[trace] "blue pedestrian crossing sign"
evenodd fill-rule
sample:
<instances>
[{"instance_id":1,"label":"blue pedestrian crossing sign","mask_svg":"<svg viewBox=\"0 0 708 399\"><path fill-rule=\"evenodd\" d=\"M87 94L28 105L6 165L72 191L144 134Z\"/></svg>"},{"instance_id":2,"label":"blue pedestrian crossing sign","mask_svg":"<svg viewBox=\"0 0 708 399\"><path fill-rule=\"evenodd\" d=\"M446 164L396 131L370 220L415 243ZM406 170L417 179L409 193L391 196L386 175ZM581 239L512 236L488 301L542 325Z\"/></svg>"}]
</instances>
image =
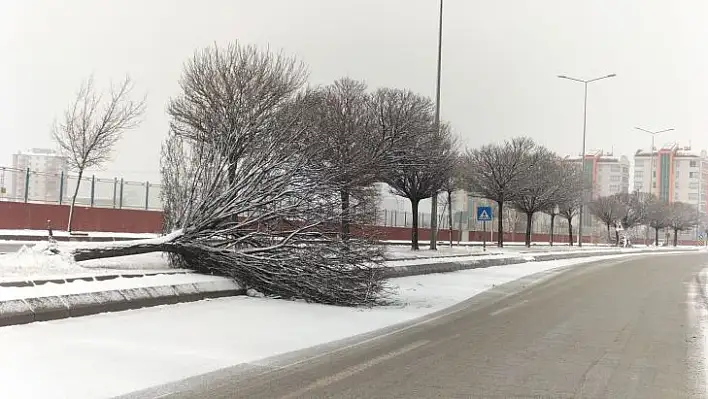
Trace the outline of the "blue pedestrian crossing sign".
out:
<instances>
[{"instance_id":1,"label":"blue pedestrian crossing sign","mask_svg":"<svg viewBox=\"0 0 708 399\"><path fill-rule=\"evenodd\" d=\"M477 209L477 220L480 221L492 221L492 208L488 206L478 206Z\"/></svg>"}]
</instances>

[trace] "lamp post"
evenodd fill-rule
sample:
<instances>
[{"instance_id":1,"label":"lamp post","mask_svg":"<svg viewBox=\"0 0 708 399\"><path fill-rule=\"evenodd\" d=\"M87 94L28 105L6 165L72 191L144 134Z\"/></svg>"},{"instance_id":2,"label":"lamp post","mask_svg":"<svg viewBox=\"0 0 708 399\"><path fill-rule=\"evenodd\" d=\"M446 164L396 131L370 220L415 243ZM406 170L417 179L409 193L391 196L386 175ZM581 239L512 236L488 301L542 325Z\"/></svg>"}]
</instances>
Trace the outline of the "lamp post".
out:
<instances>
[{"instance_id":1,"label":"lamp post","mask_svg":"<svg viewBox=\"0 0 708 399\"><path fill-rule=\"evenodd\" d=\"M440 0L439 7L438 45L437 60L437 70L436 91L434 128L436 129L436 133L439 133L440 115L440 93L441 71L442 39L443 17L443 0ZM431 223L430 246L431 250L437 250L437 208L438 204L436 191L431 198Z\"/></svg>"},{"instance_id":2,"label":"lamp post","mask_svg":"<svg viewBox=\"0 0 708 399\"><path fill-rule=\"evenodd\" d=\"M674 128L670 128L657 131L652 131L639 127L635 127L635 129L642 131L651 135L650 160L650 178L649 193L653 195L654 174L653 176L654 170L654 156L655 136L658 134L675 130Z\"/></svg>"},{"instance_id":3,"label":"lamp post","mask_svg":"<svg viewBox=\"0 0 708 399\"><path fill-rule=\"evenodd\" d=\"M582 147L581 157L582 167L582 171L583 171L581 179L585 179L585 163L586 141L587 102L588 84L594 82L605 79L615 77L616 73L607 75L587 80L575 78L564 75L558 75L558 78L579 82L584 84L584 103L583 124ZM578 239L578 246L581 247L582 243L583 212L585 204L585 186L584 181L581 187L582 200L579 212Z\"/></svg>"}]
</instances>

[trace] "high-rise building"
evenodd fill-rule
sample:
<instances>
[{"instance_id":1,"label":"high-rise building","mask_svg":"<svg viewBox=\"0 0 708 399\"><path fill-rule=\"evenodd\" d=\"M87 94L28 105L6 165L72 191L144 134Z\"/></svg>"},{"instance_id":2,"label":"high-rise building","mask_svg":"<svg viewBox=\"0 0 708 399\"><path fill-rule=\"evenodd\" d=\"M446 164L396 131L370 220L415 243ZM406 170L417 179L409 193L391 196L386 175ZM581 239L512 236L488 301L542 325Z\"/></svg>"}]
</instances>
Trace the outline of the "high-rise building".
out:
<instances>
[{"instance_id":1,"label":"high-rise building","mask_svg":"<svg viewBox=\"0 0 708 399\"><path fill-rule=\"evenodd\" d=\"M584 164L585 178L592 188L591 194L593 198L629 192L629 174L630 164L629 159L625 156L615 156L610 153L606 153L602 151L594 151L584 155ZM567 157L566 159L573 161L580 162L580 157Z\"/></svg>"},{"instance_id":2,"label":"high-rise building","mask_svg":"<svg viewBox=\"0 0 708 399\"><path fill-rule=\"evenodd\" d=\"M708 153L704 150L699 152L691 150L689 146L680 147L676 142L657 149L650 150L638 150L634 156L635 169L634 174L634 187L637 191L650 193L667 202L684 202L694 205L702 212L707 212L706 201L708 194Z\"/></svg>"},{"instance_id":3,"label":"high-rise building","mask_svg":"<svg viewBox=\"0 0 708 399\"><path fill-rule=\"evenodd\" d=\"M52 150L35 148L28 151L23 151L13 154L12 168L16 171L12 174L12 198L19 200L26 198L30 201L59 202L62 188L66 189L66 184L62 184L61 178L62 174L66 177L68 168L66 158Z\"/></svg>"}]
</instances>

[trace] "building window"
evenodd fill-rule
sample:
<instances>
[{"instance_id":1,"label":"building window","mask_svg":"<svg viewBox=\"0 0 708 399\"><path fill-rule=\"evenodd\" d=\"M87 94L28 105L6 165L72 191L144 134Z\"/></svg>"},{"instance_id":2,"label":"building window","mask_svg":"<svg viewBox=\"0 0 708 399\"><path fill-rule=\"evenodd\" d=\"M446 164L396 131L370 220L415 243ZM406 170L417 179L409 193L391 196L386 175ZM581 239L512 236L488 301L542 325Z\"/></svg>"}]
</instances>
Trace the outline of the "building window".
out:
<instances>
[{"instance_id":1,"label":"building window","mask_svg":"<svg viewBox=\"0 0 708 399\"><path fill-rule=\"evenodd\" d=\"M688 196L688 200L691 201L698 201L698 194L696 193L689 193Z\"/></svg>"},{"instance_id":2,"label":"building window","mask_svg":"<svg viewBox=\"0 0 708 399\"><path fill-rule=\"evenodd\" d=\"M693 168L693 167L697 167L698 165L697 161L693 160L691 160L689 164L689 166Z\"/></svg>"},{"instance_id":3,"label":"building window","mask_svg":"<svg viewBox=\"0 0 708 399\"><path fill-rule=\"evenodd\" d=\"M619 185L615 184L611 184L609 187L609 189L611 193L615 193L619 192L620 188Z\"/></svg>"},{"instance_id":4,"label":"building window","mask_svg":"<svg viewBox=\"0 0 708 399\"><path fill-rule=\"evenodd\" d=\"M643 183L639 182L635 182L635 190L637 190L638 191L643 189Z\"/></svg>"},{"instance_id":5,"label":"building window","mask_svg":"<svg viewBox=\"0 0 708 399\"><path fill-rule=\"evenodd\" d=\"M621 167L618 165L611 165L611 172L619 172L621 171Z\"/></svg>"},{"instance_id":6,"label":"building window","mask_svg":"<svg viewBox=\"0 0 708 399\"><path fill-rule=\"evenodd\" d=\"M610 181L613 182L619 182L621 180L621 176L617 175L611 175L610 177Z\"/></svg>"},{"instance_id":7,"label":"building window","mask_svg":"<svg viewBox=\"0 0 708 399\"><path fill-rule=\"evenodd\" d=\"M689 185L689 189L698 189L699 183L697 182L690 182Z\"/></svg>"},{"instance_id":8,"label":"building window","mask_svg":"<svg viewBox=\"0 0 708 399\"><path fill-rule=\"evenodd\" d=\"M644 177L644 172L642 171L635 171L634 176L635 179L643 179Z\"/></svg>"},{"instance_id":9,"label":"building window","mask_svg":"<svg viewBox=\"0 0 708 399\"><path fill-rule=\"evenodd\" d=\"M689 172L689 178L698 178L698 172Z\"/></svg>"}]
</instances>

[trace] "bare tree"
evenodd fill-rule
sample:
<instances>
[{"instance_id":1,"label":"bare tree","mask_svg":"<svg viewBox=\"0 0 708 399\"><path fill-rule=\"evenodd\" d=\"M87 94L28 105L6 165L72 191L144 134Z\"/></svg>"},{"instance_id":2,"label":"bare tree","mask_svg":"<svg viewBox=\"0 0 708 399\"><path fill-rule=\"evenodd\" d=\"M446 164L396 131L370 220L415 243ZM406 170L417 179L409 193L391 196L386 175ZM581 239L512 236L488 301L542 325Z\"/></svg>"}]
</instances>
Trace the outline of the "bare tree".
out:
<instances>
[{"instance_id":1,"label":"bare tree","mask_svg":"<svg viewBox=\"0 0 708 399\"><path fill-rule=\"evenodd\" d=\"M428 98L406 91L383 89L375 93L373 109L378 131L382 133L388 131L392 135L406 134L407 141L391 153L397 162L382 178L390 187L393 194L410 199L412 208L411 248L418 251L418 211L420 201L438 194L453 172L454 152L454 139L448 125L443 124L436 131L433 116L433 104Z\"/></svg>"},{"instance_id":2,"label":"bare tree","mask_svg":"<svg viewBox=\"0 0 708 399\"><path fill-rule=\"evenodd\" d=\"M371 196L373 184L381 179L392 166L395 160L391 153L408 141L407 132L379 128L375 118L376 104L367 92L365 83L346 78L342 78L327 86L313 91L312 95L316 100L316 106L310 107L311 114L308 118L313 125L312 134L308 139L308 144L316 144L321 150L316 153L314 161L322 164L320 169L327 175L322 177L338 184L342 216L341 221L341 236L346 240L350 235L351 223L361 223L361 216L365 216L368 212L362 212L375 198Z\"/></svg>"},{"instance_id":3,"label":"bare tree","mask_svg":"<svg viewBox=\"0 0 708 399\"><path fill-rule=\"evenodd\" d=\"M620 193L615 195L616 200L621 206L619 207L620 213L617 219L618 224L626 231L632 228L640 225L646 223L649 209L650 198L649 194L636 191L631 193ZM619 246L619 233L616 229L616 241Z\"/></svg>"},{"instance_id":4,"label":"bare tree","mask_svg":"<svg viewBox=\"0 0 708 399\"><path fill-rule=\"evenodd\" d=\"M590 212L601 221L605 224L607 231L607 239L609 244L612 240L610 234L610 226L617 226L617 222L621 217L624 212L622 203L618 202L618 197L614 196L603 196L595 199L588 204Z\"/></svg>"},{"instance_id":5,"label":"bare tree","mask_svg":"<svg viewBox=\"0 0 708 399\"><path fill-rule=\"evenodd\" d=\"M500 214L499 217L505 217L506 230L511 233L511 238L512 242L515 242L515 236L517 231L517 227L520 220L520 212L513 207L513 203L509 203L504 205L503 215Z\"/></svg>"},{"instance_id":6,"label":"bare tree","mask_svg":"<svg viewBox=\"0 0 708 399\"><path fill-rule=\"evenodd\" d=\"M650 227L654 229L654 245L659 245L659 230L669 227L669 219L670 207L668 203L659 199L655 196L651 196L648 202L646 224Z\"/></svg>"},{"instance_id":7,"label":"bare tree","mask_svg":"<svg viewBox=\"0 0 708 399\"><path fill-rule=\"evenodd\" d=\"M675 248L678 244L678 232L687 230L695 226L700 222L698 213L695 206L681 202L674 202L669 205L668 220L668 227L672 229L673 233L673 245Z\"/></svg>"},{"instance_id":8,"label":"bare tree","mask_svg":"<svg viewBox=\"0 0 708 399\"><path fill-rule=\"evenodd\" d=\"M167 220L174 231L157 240L78 248L72 252L76 261L158 251L170 253L171 265L231 277L247 288L269 295L331 304L353 306L373 304L381 301L384 290L379 264L383 259L380 248L367 237L353 237L345 242L339 239L339 181L336 175L327 178L317 157L322 148L316 142L309 145L293 145L309 141L312 125L307 119L315 102L303 101L292 91L297 84L287 77L300 76L295 64L250 48L230 47L223 56L217 49L200 53L186 69L182 80L184 93L171 103L172 122L170 136L164 148L163 171L172 188L167 190ZM185 172L178 168L175 161L181 157L190 165Z\"/></svg>"},{"instance_id":9,"label":"bare tree","mask_svg":"<svg viewBox=\"0 0 708 399\"><path fill-rule=\"evenodd\" d=\"M553 206L543 212L550 217L550 222L548 234L549 234L549 245L552 246L554 245L555 225L555 220L560 211L557 201Z\"/></svg>"},{"instance_id":10,"label":"bare tree","mask_svg":"<svg viewBox=\"0 0 708 399\"><path fill-rule=\"evenodd\" d=\"M558 215L566 219L568 226L569 247L574 245L572 225L572 220L578 215L582 202L582 188L586 181L583 178L581 164L565 159L560 162L559 167L556 171L558 173L557 182L561 190L557 193L556 204L558 208Z\"/></svg>"},{"instance_id":11,"label":"bare tree","mask_svg":"<svg viewBox=\"0 0 708 399\"><path fill-rule=\"evenodd\" d=\"M90 168L97 167L109 160L114 147L124 132L137 127L145 110L145 98L138 100L130 99L134 88L133 83L128 75L119 85L113 85L107 95L96 90L92 75L80 87L73 102L65 111L60 121L55 121L52 130L52 137L60 148L62 154L66 157L69 168L78 173L76 186L71 198L67 230L71 232L76 199L84 172Z\"/></svg>"},{"instance_id":12,"label":"bare tree","mask_svg":"<svg viewBox=\"0 0 708 399\"><path fill-rule=\"evenodd\" d=\"M567 220L568 228L569 246L574 246L573 230L572 221L579 213L582 202L582 198L579 194L576 198L569 198L569 199L558 204L559 210L559 215Z\"/></svg>"},{"instance_id":13,"label":"bare tree","mask_svg":"<svg viewBox=\"0 0 708 399\"><path fill-rule=\"evenodd\" d=\"M462 187L462 183L459 169L461 162L460 154L455 153L452 157L452 166L453 171L449 177L443 182L442 189L446 197L444 203L447 210L448 220L449 246L453 247L453 206L453 193ZM462 232L460 229L459 233L461 236ZM460 241L458 236L458 242Z\"/></svg>"},{"instance_id":14,"label":"bare tree","mask_svg":"<svg viewBox=\"0 0 708 399\"><path fill-rule=\"evenodd\" d=\"M527 173L526 161L530 152L537 146L531 139L524 137L519 137L506 142L502 145L487 145L477 149L467 151L463 164L463 177L465 186L473 195L496 202L501 216L503 212L505 202L513 202L517 197L521 183L525 181ZM498 217L498 246L503 248L503 217Z\"/></svg>"},{"instance_id":15,"label":"bare tree","mask_svg":"<svg viewBox=\"0 0 708 399\"><path fill-rule=\"evenodd\" d=\"M524 162L527 166L526 173L526 178L520 185L513 201L513 206L526 215L525 245L530 248L533 216L537 213L547 211L555 207L557 203L563 199L566 194L563 185L558 183L558 179L562 177L560 161L556 155L543 146L537 146L526 155Z\"/></svg>"},{"instance_id":16,"label":"bare tree","mask_svg":"<svg viewBox=\"0 0 708 399\"><path fill-rule=\"evenodd\" d=\"M230 157L228 167L231 182L233 183L242 159L253 141L266 140L278 120L277 116L281 109L290 102L306 82L307 72L305 65L292 57L251 46L246 46L234 41L224 49L214 45L195 52L194 56L185 64L180 83L182 93L168 103L167 112L172 117L171 128L174 134L197 142L214 143L227 142L232 145L214 145L214 149L230 152L221 155Z\"/></svg>"}]
</instances>

